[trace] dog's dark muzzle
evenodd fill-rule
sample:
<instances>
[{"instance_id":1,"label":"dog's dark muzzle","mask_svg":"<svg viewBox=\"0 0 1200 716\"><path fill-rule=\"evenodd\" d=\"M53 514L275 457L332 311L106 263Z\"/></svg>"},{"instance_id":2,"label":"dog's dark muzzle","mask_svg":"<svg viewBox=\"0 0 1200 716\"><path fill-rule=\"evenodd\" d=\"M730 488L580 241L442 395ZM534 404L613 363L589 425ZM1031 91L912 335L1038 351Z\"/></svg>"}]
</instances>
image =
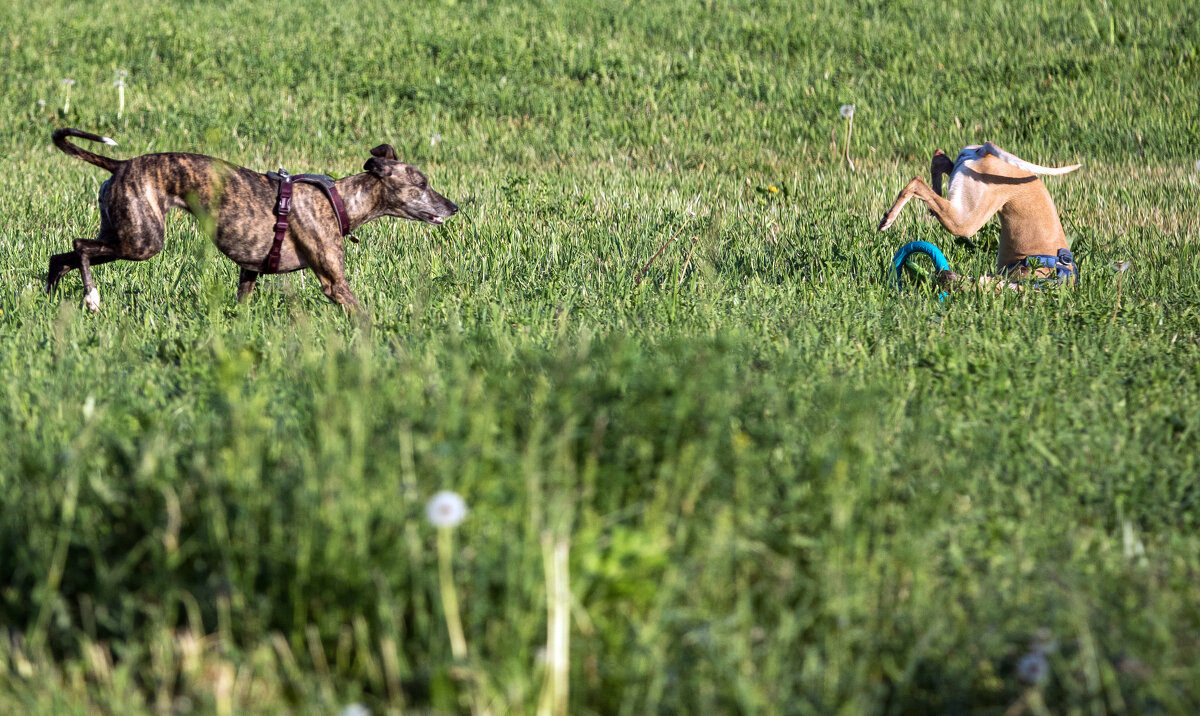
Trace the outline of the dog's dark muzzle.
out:
<instances>
[{"instance_id":1,"label":"dog's dark muzzle","mask_svg":"<svg viewBox=\"0 0 1200 716\"><path fill-rule=\"evenodd\" d=\"M458 212L458 206L448 199L440 195L435 195L435 199L429 208L433 211L422 211L418 212L418 217L427 223L440 224Z\"/></svg>"}]
</instances>

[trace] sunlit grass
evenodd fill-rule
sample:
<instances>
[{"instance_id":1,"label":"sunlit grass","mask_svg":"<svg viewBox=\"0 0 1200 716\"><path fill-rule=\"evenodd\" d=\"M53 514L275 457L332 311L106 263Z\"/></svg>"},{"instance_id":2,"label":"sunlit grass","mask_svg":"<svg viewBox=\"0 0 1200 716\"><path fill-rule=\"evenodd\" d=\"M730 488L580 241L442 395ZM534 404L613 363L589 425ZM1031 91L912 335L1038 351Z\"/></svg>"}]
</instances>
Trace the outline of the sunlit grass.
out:
<instances>
[{"instance_id":1,"label":"sunlit grass","mask_svg":"<svg viewBox=\"0 0 1200 716\"><path fill-rule=\"evenodd\" d=\"M561 711L565 664L570 713L950 713L1040 703L1055 711L1191 712L1200 696L1197 595L1200 446L1200 172L1196 168L1198 16L1187 3L1145 5L825 3L644 4L590 3L295 4L40 6L0 15L2 156L0 403L0 712L334 712L358 702L377 712ZM263 278L248 305L233 303L237 271L183 214L169 218L166 249L151 261L97 267L102 313L87 315L77 275L49 298L40 289L49 256L96 232L101 171L60 154L48 140L55 126L76 126L116 138L115 157L164 150L203 151L263 171L355 173L378 142L389 141L463 211L439 230L391 219L364 226L346 252L351 286L371 314L369 330L350 323L305 273ZM992 269L999 228L956 242L915 205L883 236L873 231L883 210L931 155L987 139L1037 163L1085 162L1079 173L1047 179L1083 273L1077 290L1042 294L937 296L919 281L899 295L886 275L892 253L905 240L933 240L963 274ZM454 532L452 583L439 576L439 533L424 518L427 500L442 489L463 495L472 513ZM1047 632L1056 645L1034 695L1018 677L1020 661ZM456 657L443 599L453 586L467 658ZM841 105L855 106L850 172Z\"/></svg>"}]
</instances>

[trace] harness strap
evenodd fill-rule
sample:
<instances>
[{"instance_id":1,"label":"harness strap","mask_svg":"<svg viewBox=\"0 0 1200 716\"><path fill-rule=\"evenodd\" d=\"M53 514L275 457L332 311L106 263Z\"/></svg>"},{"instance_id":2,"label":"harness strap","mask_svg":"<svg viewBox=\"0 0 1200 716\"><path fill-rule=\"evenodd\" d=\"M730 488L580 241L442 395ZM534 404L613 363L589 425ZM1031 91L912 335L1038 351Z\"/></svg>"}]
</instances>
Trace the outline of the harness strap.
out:
<instances>
[{"instance_id":1,"label":"harness strap","mask_svg":"<svg viewBox=\"0 0 1200 716\"><path fill-rule=\"evenodd\" d=\"M293 185L290 177L282 168L279 174L280 182L277 202L274 213L278 218L275 224L275 234L274 241L266 259L265 268L265 273L273 273L277 272L280 260L281 248L288 229L288 217L290 213Z\"/></svg>"},{"instance_id":2,"label":"harness strap","mask_svg":"<svg viewBox=\"0 0 1200 716\"><path fill-rule=\"evenodd\" d=\"M341 236L347 236L350 232L350 222L342 199L335 186L334 180L327 175L313 174L304 174L291 177L293 182L307 183L318 187L323 191L330 202L338 219Z\"/></svg>"},{"instance_id":3,"label":"harness strap","mask_svg":"<svg viewBox=\"0 0 1200 716\"><path fill-rule=\"evenodd\" d=\"M1002 271L1007 272L1019 267L1027 267L1032 268L1039 267L1052 268L1056 270L1057 278L1062 279L1078 279L1078 273L1073 254L1069 249L1059 249L1056 255L1030 255L1018 261L1005 265Z\"/></svg>"},{"instance_id":4,"label":"harness strap","mask_svg":"<svg viewBox=\"0 0 1200 716\"><path fill-rule=\"evenodd\" d=\"M273 172L266 174L270 178L276 178L280 181L278 197L274 213L277 217L274 241L265 261L264 273L277 273L279 264L282 245L287 232L294 184L303 183L314 185L320 188L330 202L337 219L341 236L345 237L350 234L350 221L343 202L331 176L315 174L305 174L292 176L282 169L277 173ZM348 236L352 241L357 242L356 237Z\"/></svg>"}]
</instances>

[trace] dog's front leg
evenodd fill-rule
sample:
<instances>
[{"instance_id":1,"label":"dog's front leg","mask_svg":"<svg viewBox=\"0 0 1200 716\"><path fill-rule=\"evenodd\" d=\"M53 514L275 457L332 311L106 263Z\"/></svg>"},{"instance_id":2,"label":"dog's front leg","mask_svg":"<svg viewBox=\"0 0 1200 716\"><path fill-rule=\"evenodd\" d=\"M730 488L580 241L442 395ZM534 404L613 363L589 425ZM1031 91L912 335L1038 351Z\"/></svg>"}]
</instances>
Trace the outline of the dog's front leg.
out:
<instances>
[{"instance_id":1,"label":"dog's front leg","mask_svg":"<svg viewBox=\"0 0 1200 716\"><path fill-rule=\"evenodd\" d=\"M253 291L260 272L242 268L239 275L239 281L237 291L237 302L243 302Z\"/></svg>"},{"instance_id":2,"label":"dog's front leg","mask_svg":"<svg viewBox=\"0 0 1200 716\"><path fill-rule=\"evenodd\" d=\"M914 177L898 195L892 207L885 213L878 227L878 231L884 231L894 223L906 203L914 197L924 202L946 230L956 236L967 237L974 235L996 211L983 202L968 204L963 210L935 192L921 177Z\"/></svg>"},{"instance_id":3,"label":"dog's front leg","mask_svg":"<svg viewBox=\"0 0 1200 716\"><path fill-rule=\"evenodd\" d=\"M360 307L358 300L349 287L345 274L343 248L337 240L331 238L324 243L313 246L302 243L298 244L298 249L320 282L322 291L327 298L341 306L351 313L357 313Z\"/></svg>"},{"instance_id":4,"label":"dog's front leg","mask_svg":"<svg viewBox=\"0 0 1200 716\"><path fill-rule=\"evenodd\" d=\"M340 305L350 313L357 313L360 308L360 304L351 290L344 276L339 279L328 279L318 272L318 278L321 284L322 292L332 301Z\"/></svg>"}]
</instances>

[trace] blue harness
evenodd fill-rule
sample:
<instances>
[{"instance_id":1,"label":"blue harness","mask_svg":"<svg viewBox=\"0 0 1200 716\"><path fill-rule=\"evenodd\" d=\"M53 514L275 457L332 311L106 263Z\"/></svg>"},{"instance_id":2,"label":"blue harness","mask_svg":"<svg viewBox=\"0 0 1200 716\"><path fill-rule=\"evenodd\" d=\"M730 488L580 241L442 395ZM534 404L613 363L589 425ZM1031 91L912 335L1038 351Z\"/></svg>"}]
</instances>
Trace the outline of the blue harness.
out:
<instances>
[{"instance_id":1,"label":"blue harness","mask_svg":"<svg viewBox=\"0 0 1200 716\"><path fill-rule=\"evenodd\" d=\"M1005 265L1002 270L1004 274L1020 267L1026 267L1033 269L1045 267L1055 269L1059 280L1064 283L1078 281L1078 273L1072 252L1066 248L1058 250L1056 256L1042 255L1031 255L1019 261Z\"/></svg>"}]
</instances>

